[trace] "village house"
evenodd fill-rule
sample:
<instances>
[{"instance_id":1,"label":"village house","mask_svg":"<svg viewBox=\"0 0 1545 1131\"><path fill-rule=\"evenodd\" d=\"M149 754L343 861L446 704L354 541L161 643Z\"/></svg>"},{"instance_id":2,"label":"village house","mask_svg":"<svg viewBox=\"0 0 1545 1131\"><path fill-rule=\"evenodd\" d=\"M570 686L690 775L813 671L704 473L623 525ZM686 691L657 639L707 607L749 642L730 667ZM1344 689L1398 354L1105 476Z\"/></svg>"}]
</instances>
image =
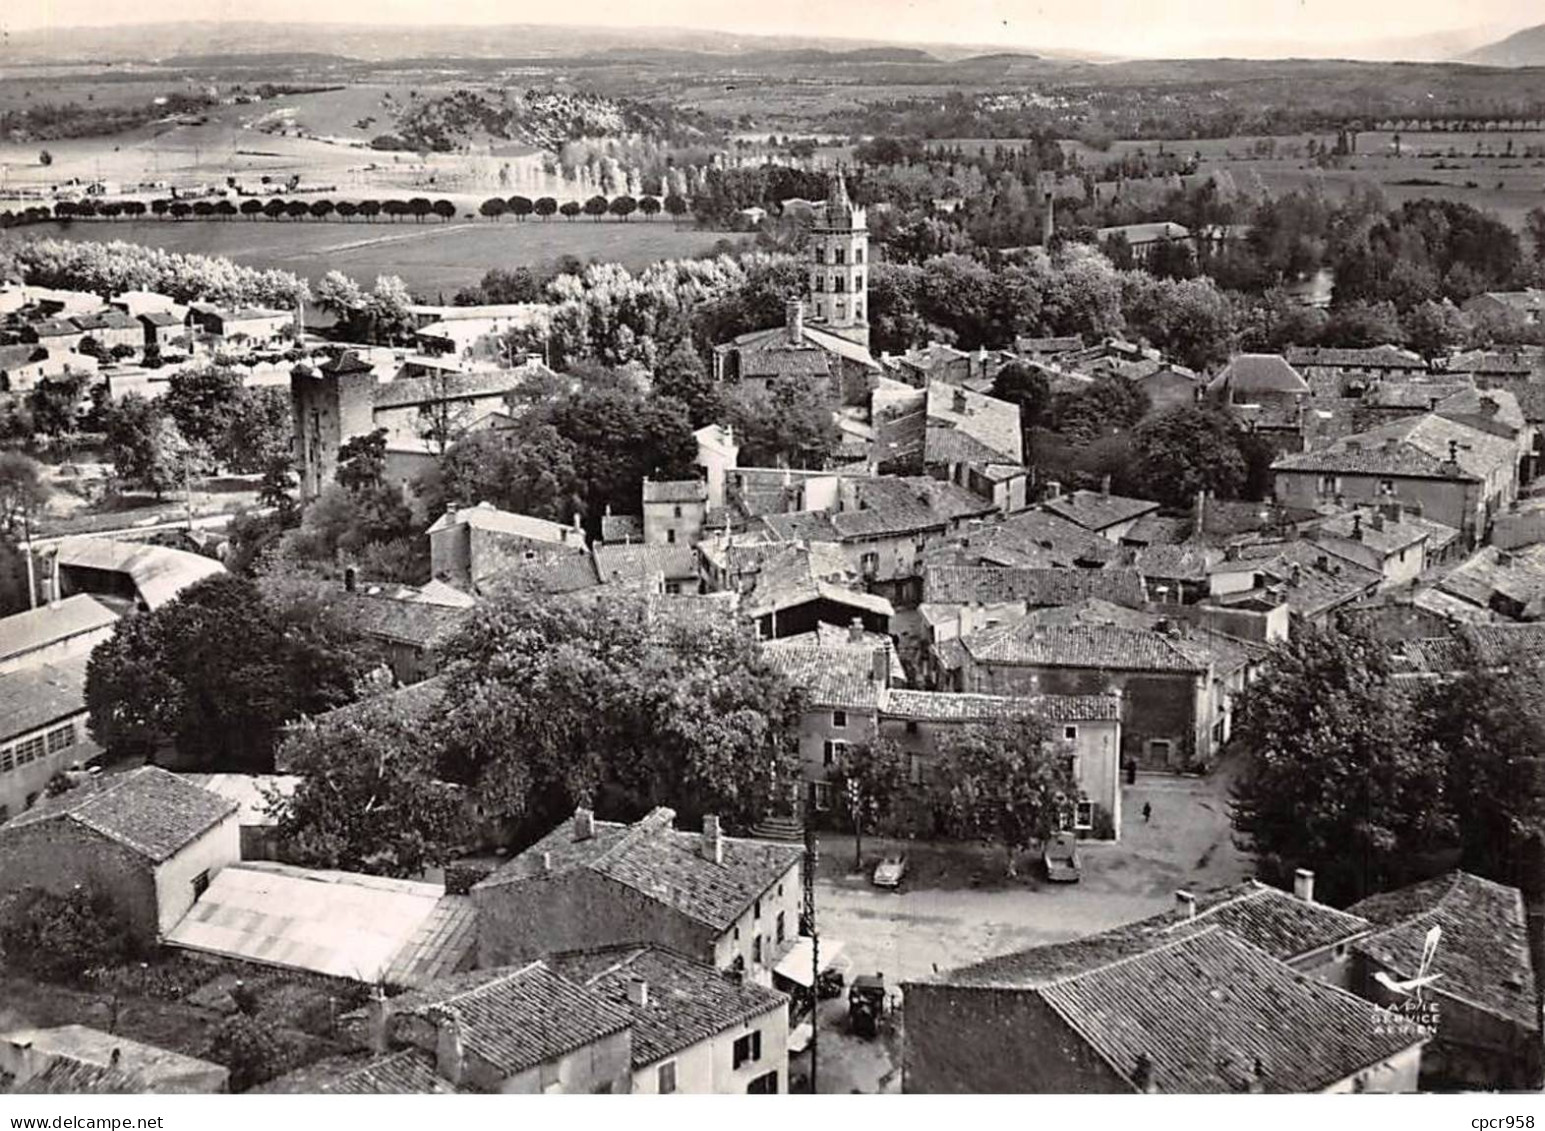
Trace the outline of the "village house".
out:
<instances>
[{"instance_id":1,"label":"village house","mask_svg":"<svg viewBox=\"0 0 1545 1131\"><path fill-rule=\"evenodd\" d=\"M1069 942L1034 948L904 984L908 1012L903 1061L905 1092L1078 1092L1159 1093L1415 1092L1428 1030L1387 1024L1362 1000L1317 974L1344 965L1346 949L1365 927L1360 919L1252 884L1203 902L1183 891L1170 914Z\"/></svg>"},{"instance_id":2,"label":"village house","mask_svg":"<svg viewBox=\"0 0 1545 1131\"><path fill-rule=\"evenodd\" d=\"M761 638L772 639L814 631L820 623L848 624L857 616L870 632L887 633L896 610L888 598L856 589L848 558L834 545L778 543L739 545L705 542L700 545L701 564L709 591L735 591L741 593L741 613L755 624Z\"/></svg>"},{"instance_id":3,"label":"village house","mask_svg":"<svg viewBox=\"0 0 1545 1131\"><path fill-rule=\"evenodd\" d=\"M769 985L771 972L800 931L803 849L801 845L754 840L726 835L717 817L705 816L701 833L677 831L672 810L661 806L631 825L600 821L584 808L471 889L478 916L478 964L485 966L564 951L632 943L663 946L720 969L741 969L750 980Z\"/></svg>"},{"instance_id":4,"label":"village house","mask_svg":"<svg viewBox=\"0 0 1545 1131\"><path fill-rule=\"evenodd\" d=\"M1209 767L1226 742L1232 727L1232 701L1251 680L1264 652L1260 645L1162 618L1124 612L1120 623L1098 623L1119 618L1095 609L1089 617L1031 614L936 645L933 662L944 690L1008 696L1095 695L1118 690L1122 693L1122 760L1148 769L1173 771Z\"/></svg>"},{"instance_id":5,"label":"village house","mask_svg":"<svg viewBox=\"0 0 1545 1131\"><path fill-rule=\"evenodd\" d=\"M183 318L169 311L147 311L137 316L142 336L142 347L147 352L155 352L163 355L176 349L178 341L186 336L187 328Z\"/></svg>"},{"instance_id":6,"label":"village house","mask_svg":"<svg viewBox=\"0 0 1545 1131\"><path fill-rule=\"evenodd\" d=\"M1490 615L1521 621L1545 620L1545 545L1536 544L1508 550L1495 545L1481 546L1468 558L1440 576L1435 583L1437 590L1478 610L1486 610Z\"/></svg>"},{"instance_id":7,"label":"village house","mask_svg":"<svg viewBox=\"0 0 1545 1131\"><path fill-rule=\"evenodd\" d=\"M551 555L581 555L588 549L584 532L577 522L568 526L546 520L504 511L485 501L475 506L450 509L428 528L432 576L474 593L513 561L523 561Z\"/></svg>"},{"instance_id":8,"label":"village house","mask_svg":"<svg viewBox=\"0 0 1545 1131\"><path fill-rule=\"evenodd\" d=\"M826 644L774 641L764 645L762 655L771 666L807 696L807 706L801 717L798 739L804 787L804 800L815 813L830 811L837 799L835 780L840 776L843 760L850 748L873 744L879 738L879 711L891 678L892 648L873 644L861 631L857 642Z\"/></svg>"},{"instance_id":9,"label":"village house","mask_svg":"<svg viewBox=\"0 0 1545 1131\"><path fill-rule=\"evenodd\" d=\"M120 347L138 352L143 348L144 342L143 328L140 322L119 310L107 308L96 312L74 316L71 320L85 333L82 342L89 338L99 349L111 352Z\"/></svg>"},{"instance_id":10,"label":"village house","mask_svg":"<svg viewBox=\"0 0 1545 1131\"><path fill-rule=\"evenodd\" d=\"M1119 543L1136 522L1143 516L1157 512L1159 505L1156 501L1112 495L1110 491L1110 477L1106 475L1100 491L1079 490L1063 494L1059 492L1043 502L1044 509L1112 542Z\"/></svg>"},{"instance_id":11,"label":"village house","mask_svg":"<svg viewBox=\"0 0 1545 1131\"><path fill-rule=\"evenodd\" d=\"M295 312L251 307L228 309L197 303L190 306L189 320L191 327L229 343L239 341L248 345L268 345L283 338L295 325Z\"/></svg>"},{"instance_id":12,"label":"village house","mask_svg":"<svg viewBox=\"0 0 1545 1131\"><path fill-rule=\"evenodd\" d=\"M229 1070L221 1065L85 1026L72 1024L48 1028L25 1028L0 1034L0 1093L71 1095L86 1094L208 1094L228 1092Z\"/></svg>"},{"instance_id":13,"label":"village house","mask_svg":"<svg viewBox=\"0 0 1545 1131\"><path fill-rule=\"evenodd\" d=\"M1402 384L1426 375L1430 367L1421 356L1411 351L1387 344L1366 348L1345 348L1310 346L1289 346L1284 355L1286 362L1306 379L1317 395L1328 393L1340 397L1357 397L1378 382Z\"/></svg>"},{"instance_id":14,"label":"village house","mask_svg":"<svg viewBox=\"0 0 1545 1131\"><path fill-rule=\"evenodd\" d=\"M62 894L77 884L91 884L117 906L131 933L143 942L155 942L170 932L223 868L240 860L237 805L153 765L118 774L98 775L57 796L42 798L30 809L0 827L0 896L34 886Z\"/></svg>"},{"instance_id":15,"label":"village house","mask_svg":"<svg viewBox=\"0 0 1545 1131\"><path fill-rule=\"evenodd\" d=\"M658 946L625 946L550 956L545 962L555 973L626 1010L632 1021L633 1094L774 1094L788 1091L787 1055L790 1002L783 993L737 978Z\"/></svg>"},{"instance_id":16,"label":"village house","mask_svg":"<svg viewBox=\"0 0 1545 1131\"><path fill-rule=\"evenodd\" d=\"M1390 986L1426 975L1438 975L1421 992L1421 999L1432 1003L1414 1018L1417 1023L1436 1021L1436 1034L1422 1057L1423 1086L1445 1090L1468 1089L1538 1090L1541 1085L1541 1048L1536 976L1531 959L1524 901L1518 889L1462 872L1454 872L1398 890L1369 897L1347 908L1347 913L1371 922L1371 930L1352 944L1358 994L1397 1011L1410 1006L1411 998ZM1429 956L1428 937L1436 929L1438 939Z\"/></svg>"},{"instance_id":17,"label":"village house","mask_svg":"<svg viewBox=\"0 0 1545 1131\"><path fill-rule=\"evenodd\" d=\"M85 660L97 645L111 636L120 616L121 608L91 594L75 594L0 619L0 673L8 673L46 663L58 663L71 659ZM45 590L56 584L52 577L44 577Z\"/></svg>"},{"instance_id":18,"label":"village house","mask_svg":"<svg viewBox=\"0 0 1545 1131\"><path fill-rule=\"evenodd\" d=\"M1272 466L1277 501L1291 506L1311 508L1333 502L1345 506L1398 502L1458 531L1467 547L1484 539L1492 517L1512 503L1518 492L1519 452L1518 441L1431 413L1425 413L1385 424L1340 440L1323 449L1281 456Z\"/></svg>"},{"instance_id":19,"label":"village house","mask_svg":"<svg viewBox=\"0 0 1545 1131\"><path fill-rule=\"evenodd\" d=\"M271 797L287 801L293 797L301 780L298 776L286 774L219 773L182 773L182 777L190 783L239 804L238 821L242 860L274 860L279 858L280 845L277 832L280 819L269 810Z\"/></svg>"},{"instance_id":20,"label":"village house","mask_svg":"<svg viewBox=\"0 0 1545 1131\"><path fill-rule=\"evenodd\" d=\"M1528 326L1537 325L1545 320L1545 289L1528 288L1520 291L1504 292L1486 292L1469 299L1463 304L1462 309L1466 314L1512 324Z\"/></svg>"},{"instance_id":21,"label":"village house","mask_svg":"<svg viewBox=\"0 0 1545 1131\"><path fill-rule=\"evenodd\" d=\"M52 353L75 353L86 334L71 318L50 318L29 323L23 329L22 336L26 342L44 347Z\"/></svg>"},{"instance_id":22,"label":"village house","mask_svg":"<svg viewBox=\"0 0 1545 1131\"><path fill-rule=\"evenodd\" d=\"M1403 521L1399 503L1391 503L1372 508L1361 508L1324 520L1316 525L1308 540L1337 556L1382 574L1381 590L1413 583L1427 568L1426 550L1431 534L1428 524Z\"/></svg>"},{"instance_id":23,"label":"village house","mask_svg":"<svg viewBox=\"0 0 1545 1131\"><path fill-rule=\"evenodd\" d=\"M0 392L19 394L27 393L33 390L39 382L49 375L49 353L47 348L32 344L0 345Z\"/></svg>"},{"instance_id":24,"label":"village house","mask_svg":"<svg viewBox=\"0 0 1545 1131\"><path fill-rule=\"evenodd\" d=\"M592 550L596 574L601 584L623 585L669 596L698 594L702 588L697 557L691 546L684 544L647 544L595 545Z\"/></svg>"},{"instance_id":25,"label":"village house","mask_svg":"<svg viewBox=\"0 0 1545 1131\"><path fill-rule=\"evenodd\" d=\"M700 540L709 504L709 487L705 480L655 481L645 477L642 487L642 513L644 541L649 544L694 545Z\"/></svg>"},{"instance_id":26,"label":"village house","mask_svg":"<svg viewBox=\"0 0 1545 1131\"><path fill-rule=\"evenodd\" d=\"M1096 237L1101 247L1117 243L1122 244L1129 249L1135 262L1142 263L1150 257L1157 246L1182 241L1191 242L1192 232L1184 225L1169 221L1160 221L1107 227L1097 229Z\"/></svg>"},{"instance_id":27,"label":"village house","mask_svg":"<svg viewBox=\"0 0 1545 1131\"><path fill-rule=\"evenodd\" d=\"M0 823L35 806L55 776L88 763L103 752L90 735L85 694L86 667L89 657L84 655L50 662L46 661L0 673Z\"/></svg>"},{"instance_id":28,"label":"village house","mask_svg":"<svg viewBox=\"0 0 1545 1131\"><path fill-rule=\"evenodd\" d=\"M408 685L431 677L439 671L439 651L465 621L474 602L468 595L441 582L422 587L368 585L361 587L354 567L346 568L344 592L334 594L330 605L344 626L357 635L379 645L398 685Z\"/></svg>"},{"instance_id":29,"label":"village house","mask_svg":"<svg viewBox=\"0 0 1545 1131\"><path fill-rule=\"evenodd\" d=\"M1327 628L1337 611L1374 594L1385 580L1383 574L1306 539L1238 543L1225 548L1223 559L1208 567L1210 602L1229 608L1265 611L1286 604L1292 621Z\"/></svg>"}]
</instances>

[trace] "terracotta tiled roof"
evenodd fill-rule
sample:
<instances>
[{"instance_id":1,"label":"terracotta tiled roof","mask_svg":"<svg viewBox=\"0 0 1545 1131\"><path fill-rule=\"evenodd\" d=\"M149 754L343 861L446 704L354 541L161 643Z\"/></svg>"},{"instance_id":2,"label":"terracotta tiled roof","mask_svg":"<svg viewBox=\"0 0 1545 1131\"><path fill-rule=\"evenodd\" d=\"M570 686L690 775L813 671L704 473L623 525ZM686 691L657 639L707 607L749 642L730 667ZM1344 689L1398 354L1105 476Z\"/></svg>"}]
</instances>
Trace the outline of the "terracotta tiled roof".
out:
<instances>
[{"instance_id":1,"label":"terracotta tiled roof","mask_svg":"<svg viewBox=\"0 0 1545 1131\"><path fill-rule=\"evenodd\" d=\"M787 1004L787 996L659 947L631 947L553 956L547 960L554 972L580 985L626 1011L632 1020L633 1067L643 1068ZM646 986L647 1003L638 1006L628 997L634 980L642 980Z\"/></svg>"},{"instance_id":2,"label":"terracotta tiled roof","mask_svg":"<svg viewBox=\"0 0 1545 1131\"><path fill-rule=\"evenodd\" d=\"M402 378L380 383L374 388L374 406L378 409L407 407L444 401L496 396L514 391L532 377L530 368L468 372L451 372L432 377Z\"/></svg>"},{"instance_id":3,"label":"terracotta tiled roof","mask_svg":"<svg viewBox=\"0 0 1545 1131\"><path fill-rule=\"evenodd\" d=\"M1023 697L962 693L915 691L891 688L885 693L881 715L917 721L974 722L1034 715L1058 722L1115 721L1120 719L1121 698L1111 695L1047 695Z\"/></svg>"},{"instance_id":4,"label":"terracotta tiled roof","mask_svg":"<svg viewBox=\"0 0 1545 1131\"><path fill-rule=\"evenodd\" d=\"M121 774L105 775L52 798L47 798L0 828L0 846L5 843L6 835L49 820L71 821L108 838L157 863L168 859L238 809L237 803L193 785L159 767L147 766Z\"/></svg>"},{"instance_id":5,"label":"terracotta tiled roof","mask_svg":"<svg viewBox=\"0 0 1545 1131\"><path fill-rule=\"evenodd\" d=\"M1463 872L1454 873L1361 901L1347 910L1377 924L1376 931L1353 945L1381 967L1404 979L1418 976L1427 935L1435 927L1440 928L1440 936L1429 972L1442 975L1427 992L1454 997L1536 1032L1539 1028L1524 908L1519 890Z\"/></svg>"},{"instance_id":6,"label":"terracotta tiled roof","mask_svg":"<svg viewBox=\"0 0 1545 1131\"><path fill-rule=\"evenodd\" d=\"M315 1086L302 1089L327 1094L453 1094L459 1090L437 1072L435 1054L418 1048L410 1048L372 1059L339 1072L330 1078L313 1082Z\"/></svg>"},{"instance_id":7,"label":"terracotta tiled roof","mask_svg":"<svg viewBox=\"0 0 1545 1131\"><path fill-rule=\"evenodd\" d=\"M1271 465L1274 471L1303 471L1455 479L1482 479L1500 468L1510 465L1516 457L1516 446L1512 441L1430 413L1391 422L1341 439L1329 448L1283 456ZM1448 462L1452 453L1455 463Z\"/></svg>"},{"instance_id":8,"label":"terracotta tiled roof","mask_svg":"<svg viewBox=\"0 0 1545 1131\"><path fill-rule=\"evenodd\" d=\"M1220 928L1189 935L1165 946L1044 986L1035 992L1121 1077L1136 1087L1140 1064L1146 1063L1152 1088L1171 1093L1227 1093L1258 1089L1269 1092L1311 1092L1328 1088L1421 1042L1422 1038L1381 1028L1367 1003L1347 992L1297 972Z\"/></svg>"},{"instance_id":9,"label":"terracotta tiled roof","mask_svg":"<svg viewBox=\"0 0 1545 1131\"><path fill-rule=\"evenodd\" d=\"M1138 552L1133 564L1135 570L1145 580L1167 581L1171 580L1194 581L1206 581L1210 567L1223 558L1223 551L1210 547L1192 544L1169 545L1158 544L1146 546Z\"/></svg>"},{"instance_id":10,"label":"terracotta tiled roof","mask_svg":"<svg viewBox=\"0 0 1545 1131\"><path fill-rule=\"evenodd\" d=\"M813 645L772 640L763 645L762 654L769 664L793 684L806 692L812 705L819 707L836 707L859 710L875 710L880 702L882 688L874 678L874 654L877 649L871 645Z\"/></svg>"},{"instance_id":11,"label":"terracotta tiled roof","mask_svg":"<svg viewBox=\"0 0 1545 1131\"><path fill-rule=\"evenodd\" d=\"M619 545L599 545L593 548L596 572L604 583L619 578L626 581L650 581L658 574L666 580L675 581L697 578L696 557L692 547L682 544L623 544Z\"/></svg>"},{"instance_id":12,"label":"terracotta tiled roof","mask_svg":"<svg viewBox=\"0 0 1545 1131\"><path fill-rule=\"evenodd\" d=\"M1385 369L1426 371L1428 367L1424 359L1416 353L1386 344L1368 348L1345 348L1289 346L1285 354L1286 362L1296 367L1321 367L1367 369Z\"/></svg>"},{"instance_id":13,"label":"terracotta tiled roof","mask_svg":"<svg viewBox=\"0 0 1545 1131\"><path fill-rule=\"evenodd\" d=\"M942 566L929 566L924 573L923 597L926 602L938 604L1002 603L1022 601L1033 607L1065 605L1094 597L1135 608L1141 608L1147 599L1139 571L1118 569L1092 570L1088 569Z\"/></svg>"},{"instance_id":14,"label":"terracotta tiled roof","mask_svg":"<svg viewBox=\"0 0 1545 1131\"><path fill-rule=\"evenodd\" d=\"M539 962L511 970L484 972L490 976L473 988L459 988L467 979L460 979L452 992L441 994L433 985L393 1001L394 1012L434 1018L444 1011L458 1019L466 1053L485 1061L507 1077L558 1058L628 1028L633 1021L626 1010L594 992L571 983Z\"/></svg>"},{"instance_id":15,"label":"terracotta tiled roof","mask_svg":"<svg viewBox=\"0 0 1545 1131\"><path fill-rule=\"evenodd\" d=\"M673 826L675 812L662 806L629 827L596 821L596 836L576 842L570 822L559 826L481 883L480 888L523 882L529 878L547 876L572 868L587 868L714 929L725 930L755 901L802 859L803 846L723 836L723 863L710 861L701 848L702 834L677 831ZM550 852L553 872L543 871L542 860Z\"/></svg>"},{"instance_id":16,"label":"terracotta tiled roof","mask_svg":"<svg viewBox=\"0 0 1545 1131\"><path fill-rule=\"evenodd\" d=\"M1042 505L1049 511L1067 519L1086 529L1098 532L1112 526L1158 510L1160 504L1150 500L1120 497L1087 490L1078 490L1047 501Z\"/></svg>"},{"instance_id":17,"label":"terracotta tiled roof","mask_svg":"<svg viewBox=\"0 0 1545 1131\"><path fill-rule=\"evenodd\" d=\"M706 501L708 493L706 481L696 479L686 480L657 481L646 479L643 484L642 493L642 503L698 503Z\"/></svg>"},{"instance_id":18,"label":"terracotta tiled roof","mask_svg":"<svg viewBox=\"0 0 1545 1131\"><path fill-rule=\"evenodd\" d=\"M977 663L1086 668L1102 670L1204 672L1207 664L1163 634L1140 629L1101 625L1041 626L1028 618L1005 625L989 628L965 637L961 643Z\"/></svg>"},{"instance_id":19,"label":"terracotta tiled roof","mask_svg":"<svg viewBox=\"0 0 1545 1131\"><path fill-rule=\"evenodd\" d=\"M946 383L935 381L930 383L926 391L928 461L933 462L944 457L935 447L945 441L939 432L953 430L972 439L987 453L985 462L1021 463L1023 459L1023 440L1018 405Z\"/></svg>"},{"instance_id":20,"label":"terracotta tiled roof","mask_svg":"<svg viewBox=\"0 0 1545 1131\"><path fill-rule=\"evenodd\" d=\"M145 1082L136 1076L114 1068L85 1063L71 1058L62 1057L54 1059L44 1068L30 1077L26 1082L7 1089L0 1086L0 1091L9 1090L15 1094L50 1095L117 1094L142 1094L148 1090Z\"/></svg>"},{"instance_id":21,"label":"terracotta tiled roof","mask_svg":"<svg viewBox=\"0 0 1545 1131\"><path fill-rule=\"evenodd\" d=\"M1238 354L1225 367L1209 384L1208 389L1213 392L1225 391L1231 394L1254 395L1258 394L1289 395L1307 394L1310 390L1308 384L1292 365L1279 354Z\"/></svg>"},{"instance_id":22,"label":"terracotta tiled roof","mask_svg":"<svg viewBox=\"0 0 1545 1131\"><path fill-rule=\"evenodd\" d=\"M467 609L398 598L384 594L375 595L364 591L340 594L333 605L343 622L359 634L427 649L440 644L457 630L469 614Z\"/></svg>"}]
</instances>

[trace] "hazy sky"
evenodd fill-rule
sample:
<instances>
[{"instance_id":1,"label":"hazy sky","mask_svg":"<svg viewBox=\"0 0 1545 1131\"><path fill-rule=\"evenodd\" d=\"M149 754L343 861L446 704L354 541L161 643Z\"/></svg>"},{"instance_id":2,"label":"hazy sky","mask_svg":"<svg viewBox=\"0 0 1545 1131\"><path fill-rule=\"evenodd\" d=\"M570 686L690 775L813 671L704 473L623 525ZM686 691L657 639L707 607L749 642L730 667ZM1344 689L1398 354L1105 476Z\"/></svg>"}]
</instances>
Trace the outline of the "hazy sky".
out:
<instances>
[{"instance_id":1,"label":"hazy sky","mask_svg":"<svg viewBox=\"0 0 1545 1131\"><path fill-rule=\"evenodd\" d=\"M1540 0L1240 0L778 0L736 4L718 0L565 0L560 4L496 0L276 0L26 0L2 0L0 25L9 29L225 18L283 21L385 23L553 23L707 28L746 33L784 33L1028 47L1070 48L1145 56L1279 49L1318 55L1345 53L1350 47L1456 31L1504 33L1545 19Z\"/></svg>"}]
</instances>

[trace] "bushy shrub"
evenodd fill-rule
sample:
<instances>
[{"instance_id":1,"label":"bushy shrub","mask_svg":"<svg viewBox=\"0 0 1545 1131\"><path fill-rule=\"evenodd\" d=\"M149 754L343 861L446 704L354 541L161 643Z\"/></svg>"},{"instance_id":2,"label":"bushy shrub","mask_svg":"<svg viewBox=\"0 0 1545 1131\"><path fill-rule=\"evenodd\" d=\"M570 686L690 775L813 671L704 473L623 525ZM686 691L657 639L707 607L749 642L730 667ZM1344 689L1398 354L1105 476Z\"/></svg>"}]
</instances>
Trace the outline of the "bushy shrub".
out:
<instances>
[{"instance_id":1,"label":"bushy shrub","mask_svg":"<svg viewBox=\"0 0 1545 1131\"><path fill-rule=\"evenodd\" d=\"M0 952L7 966L49 981L80 984L91 969L117 964L135 956L135 947L126 921L107 895L90 886L78 885L63 895L39 888L25 888L0 905Z\"/></svg>"}]
</instances>

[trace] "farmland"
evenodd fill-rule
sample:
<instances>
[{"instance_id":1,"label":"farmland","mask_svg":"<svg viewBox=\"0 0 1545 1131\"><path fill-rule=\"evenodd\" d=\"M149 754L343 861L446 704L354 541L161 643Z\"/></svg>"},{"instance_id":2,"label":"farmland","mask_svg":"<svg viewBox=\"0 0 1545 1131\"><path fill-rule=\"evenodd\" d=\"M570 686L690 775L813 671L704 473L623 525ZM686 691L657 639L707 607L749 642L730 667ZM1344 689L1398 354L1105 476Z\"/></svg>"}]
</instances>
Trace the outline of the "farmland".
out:
<instances>
[{"instance_id":1,"label":"farmland","mask_svg":"<svg viewBox=\"0 0 1545 1131\"><path fill-rule=\"evenodd\" d=\"M655 261L706 253L724 234L677 226L668 220L632 221L481 221L376 223L232 221L182 222L155 220L53 224L18 230L5 238L44 236L95 241L118 239L173 251L225 256L246 267L286 269L314 281L333 268L367 282L379 274L399 274L414 292L430 297L475 283L488 268L546 263L565 255L619 262L634 269Z\"/></svg>"}]
</instances>

